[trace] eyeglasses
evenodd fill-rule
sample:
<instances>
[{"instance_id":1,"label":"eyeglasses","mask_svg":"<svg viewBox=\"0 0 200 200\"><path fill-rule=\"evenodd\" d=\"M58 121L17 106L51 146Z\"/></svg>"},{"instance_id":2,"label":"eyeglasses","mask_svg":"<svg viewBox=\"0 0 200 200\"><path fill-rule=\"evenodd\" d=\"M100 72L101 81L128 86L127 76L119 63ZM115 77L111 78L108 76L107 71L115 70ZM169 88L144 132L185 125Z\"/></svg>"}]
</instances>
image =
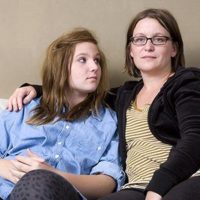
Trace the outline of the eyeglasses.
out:
<instances>
[{"instance_id":1,"label":"eyeglasses","mask_svg":"<svg viewBox=\"0 0 200 200\"><path fill-rule=\"evenodd\" d=\"M130 40L134 45L138 46L142 46L146 44L149 39L153 45L164 45L166 44L168 40L173 40L169 37L165 36L154 36L150 38L148 38L145 36L137 36L135 37L131 37Z\"/></svg>"}]
</instances>

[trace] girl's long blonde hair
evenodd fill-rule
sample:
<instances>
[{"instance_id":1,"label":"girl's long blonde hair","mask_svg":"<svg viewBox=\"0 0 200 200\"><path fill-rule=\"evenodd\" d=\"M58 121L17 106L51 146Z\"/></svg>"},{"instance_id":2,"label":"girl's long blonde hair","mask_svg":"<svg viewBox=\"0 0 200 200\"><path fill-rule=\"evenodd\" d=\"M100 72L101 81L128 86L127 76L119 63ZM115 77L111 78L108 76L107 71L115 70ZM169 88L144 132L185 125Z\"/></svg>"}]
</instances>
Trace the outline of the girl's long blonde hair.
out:
<instances>
[{"instance_id":1,"label":"girl's long blonde hair","mask_svg":"<svg viewBox=\"0 0 200 200\"><path fill-rule=\"evenodd\" d=\"M82 28L77 28L71 32L63 35L57 39L48 47L42 70L42 84L43 94L41 98L40 104L33 110L33 114L31 118L26 123L37 125L45 124L59 119L71 121L78 119L87 117L91 112L94 114L98 114L98 110L103 101L104 96L107 89L107 70L105 57L102 51L99 49L97 40L89 30ZM86 99L80 103L69 110L67 98L69 85L69 73L76 45L83 42L90 42L96 45L99 51L100 55L101 77L100 82L96 90L88 95Z\"/></svg>"}]
</instances>

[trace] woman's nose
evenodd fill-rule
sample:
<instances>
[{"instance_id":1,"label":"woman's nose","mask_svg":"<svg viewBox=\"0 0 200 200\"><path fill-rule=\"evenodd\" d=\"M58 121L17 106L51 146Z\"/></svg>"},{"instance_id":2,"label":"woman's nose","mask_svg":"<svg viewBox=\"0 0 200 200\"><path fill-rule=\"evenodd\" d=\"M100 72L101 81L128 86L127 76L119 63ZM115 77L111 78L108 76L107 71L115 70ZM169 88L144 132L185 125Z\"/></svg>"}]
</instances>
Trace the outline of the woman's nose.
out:
<instances>
[{"instance_id":1,"label":"woman's nose","mask_svg":"<svg viewBox=\"0 0 200 200\"><path fill-rule=\"evenodd\" d=\"M147 43L145 45L145 49L146 51L150 51L154 50L155 47L151 40L147 40Z\"/></svg>"}]
</instances>

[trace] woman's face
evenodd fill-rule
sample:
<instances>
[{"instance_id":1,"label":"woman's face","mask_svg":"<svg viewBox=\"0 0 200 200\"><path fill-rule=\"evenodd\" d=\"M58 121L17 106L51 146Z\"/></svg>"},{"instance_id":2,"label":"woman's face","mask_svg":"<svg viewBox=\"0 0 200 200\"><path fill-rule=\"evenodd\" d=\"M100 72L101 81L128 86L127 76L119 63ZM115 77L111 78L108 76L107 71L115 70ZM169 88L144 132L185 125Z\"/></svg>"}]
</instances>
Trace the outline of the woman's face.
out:
<instances>
[{"instance_id":1,"label":"woman's face","mask_svg":"<svg viewBox=\"0 0 200 200\"><path fill-rule=\"evenodd\" d=\"M99 63L100 59L100 54L96 45L92 43L88 42L83 42L76 45L75 50L72 61L72 64L69 70L69 85L71 93L83 98L84 98L90 93L95 91L100 81L101 75L101 68Z\"/></svg>"},{"instance_id":2,"label":"woman's face","mask_svg":"<svg viewBox=\"0 0 200 200\"><path fill-rule=\"evenodd\" d=\"M156 45L152 44L151 40L147 40L147 43L144 45L138 46L134 44L131 41L131 45L130 54L137 68L140 70L141 74L146 73L158 73L164 70L165 71L171 71L171 58L175 56L176 54L176 47L173 43L172 40L167 40L165 44L161 45ZM144 18L137 23L135 28L133 32L133 37L144 36L148 38L151 38L155 36L165 36L171 38L170 34L169 33L156 19L150 18Z\"/></svg>"}]
</instances>

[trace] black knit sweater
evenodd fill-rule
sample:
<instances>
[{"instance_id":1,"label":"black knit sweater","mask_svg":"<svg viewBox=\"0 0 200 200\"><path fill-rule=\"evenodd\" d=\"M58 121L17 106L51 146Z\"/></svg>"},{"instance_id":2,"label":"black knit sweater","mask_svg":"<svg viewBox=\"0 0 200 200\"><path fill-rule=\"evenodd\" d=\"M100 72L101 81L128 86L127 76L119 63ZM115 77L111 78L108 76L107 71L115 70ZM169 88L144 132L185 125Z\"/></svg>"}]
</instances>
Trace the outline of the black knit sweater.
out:
<instances>
[{"instance_id":1,"label":"black knit sweater","mask_svg":"<svg viewBox=\"0 0 200 200\"><path fill-rule=\"evenodd\" d=\"M151 104L148 115L148 119L149 127L153 135L159 140L173 146L168 158L154 174L146 189L147 190L153 191L163 196L174 186L180 182L188 178L200 168L200 70L194 68L186 69L180 68L173 76L169 78ZM126 111L132 100L134 100L137 94L143 85L142 81L137 82L133 81L131 82L126 82L123 86L119 88L116 94L115 107L118 117L118 128L120 139L120 153L124 169L126 168L126 143L125 139L126 119Z\"/></svg>"}]
</instances>

